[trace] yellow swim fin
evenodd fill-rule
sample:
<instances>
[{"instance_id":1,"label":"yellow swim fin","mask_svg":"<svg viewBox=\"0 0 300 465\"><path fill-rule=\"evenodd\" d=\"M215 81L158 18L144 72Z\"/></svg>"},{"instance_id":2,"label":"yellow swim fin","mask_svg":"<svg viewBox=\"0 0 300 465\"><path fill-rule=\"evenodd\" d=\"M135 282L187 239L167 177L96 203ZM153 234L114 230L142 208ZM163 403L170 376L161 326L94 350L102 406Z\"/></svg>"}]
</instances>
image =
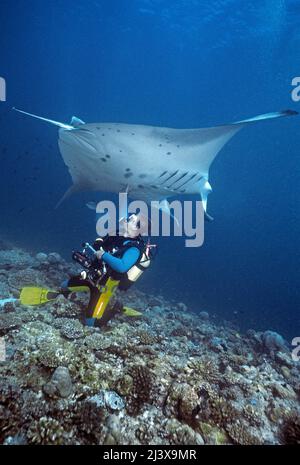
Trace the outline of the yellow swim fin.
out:
<instances>
[{"instance_id":1,"label":"yellow swim fin","mask_svg":"<svg viewBox=\"0 0 300 465\"><path fill-rule=\"evenodd\" d=\"M29 306L42 305L57 298L60 293L56 291L52 291L48 289L37 287L24 287L21 291L19 299L20 299L21 304Z\"/></svg>"},{"instance_id":2,"label":"yellow swim fin","mask_svg":"<svg viewBox=\"0 0 300 465\"><path fill-rule=\"evenodd\" d=\"M136 317L141 316L144 314L132 308L124 306L123 309L123 314L127 316L129 316Z\"/></svg>"},{"instance_id":3,"label":"yellow swim fin","mask_svg":"<svg viewBox=\"0 0 300 465\"><path fill-rule=\"evenodd\" d=\"M119 284L119 281L109 278L101 291L102 292L94 310L92 317L94 318L101 319L103 318L106 308L108 305L111 299Z\"/></svg>"}]
</instances>

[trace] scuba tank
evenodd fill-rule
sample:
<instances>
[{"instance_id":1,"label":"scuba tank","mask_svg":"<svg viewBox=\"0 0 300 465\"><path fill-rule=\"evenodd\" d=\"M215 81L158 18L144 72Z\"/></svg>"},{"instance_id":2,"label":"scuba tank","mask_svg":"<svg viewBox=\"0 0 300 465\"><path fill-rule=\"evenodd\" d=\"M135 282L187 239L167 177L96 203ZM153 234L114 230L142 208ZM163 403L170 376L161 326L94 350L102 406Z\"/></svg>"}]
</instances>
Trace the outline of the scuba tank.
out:
<instances>
[{"instance_id":1,"label":"scuba tank","mask_svg":"<svg viewBox=\"0 0 300 465\"><path fill-rule=\"evenodd\" d=\"M127 274L127 278L131 284L132 284L137 281L146 269L150 266L152 257L151 254L151 248L156 247L155 245L150 245L149 241L146 245L145 250L143 251L139 260L133 267L128 270Z\"/></svg>"}]
</instances>

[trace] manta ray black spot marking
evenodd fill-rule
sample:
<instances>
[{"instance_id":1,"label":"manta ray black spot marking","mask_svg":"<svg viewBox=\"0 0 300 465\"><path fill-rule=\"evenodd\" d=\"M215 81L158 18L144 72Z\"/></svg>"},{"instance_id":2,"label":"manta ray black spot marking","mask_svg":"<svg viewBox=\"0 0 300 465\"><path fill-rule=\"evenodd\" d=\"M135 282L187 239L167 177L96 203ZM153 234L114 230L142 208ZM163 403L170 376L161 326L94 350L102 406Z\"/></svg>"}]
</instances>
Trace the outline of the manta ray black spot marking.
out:
<instances>
[{"instance_id":1,"label":"manta ray black spot marking","mask_svg":"<svg viewBox=\"0 0 300 465\"><path fill-rule=\"evenodd\" d=\"M172 152L168 152L165 154L170 155L172 154Z\"/></svg>"},{"instance_id":2,"label":"manta ray black spot marking","mask_svg":"<svg viewBox=\"0 0 300 465\"><path fill-rule=\"evenodd\" d=\"M140 178L142 179L147 177L147 174L140 174L139 177Z\"/></svg>"},{"instance_id":3,"label":"manta ray black spot marking","mask_svg":"<svg viewBox=\"0 0 300 465\"><path fill-rule=\"evenodd\" d=\"M157 189L158 187L154 185L151 185L151 188Z\"/></svg>"},{"instance_id":4,"label":"manta ray black spot marking","mask_svg":"<svg viewBox=\"0 0 300 465\"><path fill-rule=\"evenodd\" d=\"M128 172L131 171L131 168L126 168L127 173Z\"/></svg>"},{"instance_id":5,"label":"manta ray black spot marking","mask_svg":"<svg viewBox=\"0 0 300 465\"><path fill-rule=\"evenodd\" d=\"M103 158L100 159L104 162L107 162L107 159L103 157Z\"/></svg>"},{"instance_id":6,"label":"manta ray black spot marking","mask_svg":"<svg viewBox=\"0 0 300 465\"><path fill-rule=\"evenodd\" d=\"M127 178L131 177L133 174L134 173L129 172L125 174L124 177Z\"/></svg>"},{"instance_id":7,"label":"manta ray black spot marking","mask_svg":"<svg viewBox=\"0 0 300 465\"><path fill-rule=\"evenodd\" d=\"M138 188L143 189L145 187L142 185L138 185Z\"/></svg>"},{"instance_id":8,"label":"manta ray black spot marking","mask_svg":"<svg viewBox=\"0 0 300 465\"><path fill-rule=\"evenodd\" d=\"M118 128L117 131L117 132L121 132Z\"/></svg>"},{"instance_id":9,"label":"manta ray black spot marking","mask_svg":"<svg viewBox=\"0 0 300 465\"><path fill-rule=\"evenodd\" d=\"M176 145L177 148L180 148L180 145Z\"/></svg>"},{"instance_id":10,"label":"manta ray black spot marking","mask_svg":"<svg viewBox=\"0 0 300 465\"><path fill-rule=\"evenodd\" d=\"M104 135L106 134L102 133L102 137L106 136Z\"/></svg>"},{"instance_id":11,"label":"manta ray black spot marking","mask_svg":"<svg viewBox=\"0 0 300 465\"><path fill-rule=\"evenodd\" d=\"M119 150L120 154L122 151L123 150Z\"/></svg>"},{"instance_id":12,"label":"manta ray black spot marking","mask_svg":"<svg viewBox=\"0 0 300 465\"><path fill-rule=\"evenodd\" d=\"M136 135L134 134L136 133L131 133L132 136Z\"/></svg>"},{"instance_id":13,"label":"manta ray black spot marking","mask_svg":"<svg viewBox=\"0 0 300 465\"><path fill-rule=\"evenodd\" d=\"M159 147L162 147L162 144L159 144Z\"/></svg>"},{"instance_id":14,"label":"manta ray black spot marking","mask_svg":"<svg viewBox=\"0 0 300 465\"><path fill-rule=\"evenodd\" d=\"M107 159L111 158L110 155L106 154L105 156Z\"/></svg>"}]
</instances>

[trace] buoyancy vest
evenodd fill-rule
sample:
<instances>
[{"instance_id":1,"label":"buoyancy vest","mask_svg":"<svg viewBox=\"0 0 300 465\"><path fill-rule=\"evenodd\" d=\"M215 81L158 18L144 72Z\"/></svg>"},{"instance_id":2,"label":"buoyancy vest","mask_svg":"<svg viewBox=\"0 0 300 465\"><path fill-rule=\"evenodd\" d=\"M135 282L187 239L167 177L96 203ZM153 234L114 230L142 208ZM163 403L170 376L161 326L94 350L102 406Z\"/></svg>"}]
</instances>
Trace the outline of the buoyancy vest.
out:
<instances>
[{"instance_id":1,"label":"buoyancy vest","mask_svg":"<svg viewBox=\"0 0 300 465\"><path fill-rule=\"evenodd\" d=\"M150 253L146 243L144 241L141 236L134 238L129 238L117 235L118 236L108 236L110 235L97 239L94 244L94 248L98 251L101 247L107 252L118 258L122 258L125 252L132 247L137 248L140 252L135 264L126 272L124 273L117 272L107 265L107 276L111 277L112 279L120 281L119 288L121 290L127 290L133 283L137 281L146 269L150 266L151 260Z\"/></svg>"}]
</instances>

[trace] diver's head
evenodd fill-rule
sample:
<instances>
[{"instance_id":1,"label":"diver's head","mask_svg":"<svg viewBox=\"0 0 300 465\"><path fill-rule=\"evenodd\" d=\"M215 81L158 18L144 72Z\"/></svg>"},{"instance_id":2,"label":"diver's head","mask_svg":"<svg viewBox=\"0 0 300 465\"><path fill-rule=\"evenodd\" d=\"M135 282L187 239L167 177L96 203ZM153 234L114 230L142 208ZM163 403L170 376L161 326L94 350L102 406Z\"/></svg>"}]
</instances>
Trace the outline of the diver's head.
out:
<instances>
[{"instance_id":1,"label":"diver's head","mask_svg":"<svg viewBox=\"0 0 300 465\"><path fill-rule=\"evenodd\" d=\"M124 220L123 225L124 237L137 238L139 235L144 236L150 235L151 231L150 229L151 225L150 220L144 215L140 213L136 214L133 214L129 215L127 219Z\"/></svg>"}]
</instances>

